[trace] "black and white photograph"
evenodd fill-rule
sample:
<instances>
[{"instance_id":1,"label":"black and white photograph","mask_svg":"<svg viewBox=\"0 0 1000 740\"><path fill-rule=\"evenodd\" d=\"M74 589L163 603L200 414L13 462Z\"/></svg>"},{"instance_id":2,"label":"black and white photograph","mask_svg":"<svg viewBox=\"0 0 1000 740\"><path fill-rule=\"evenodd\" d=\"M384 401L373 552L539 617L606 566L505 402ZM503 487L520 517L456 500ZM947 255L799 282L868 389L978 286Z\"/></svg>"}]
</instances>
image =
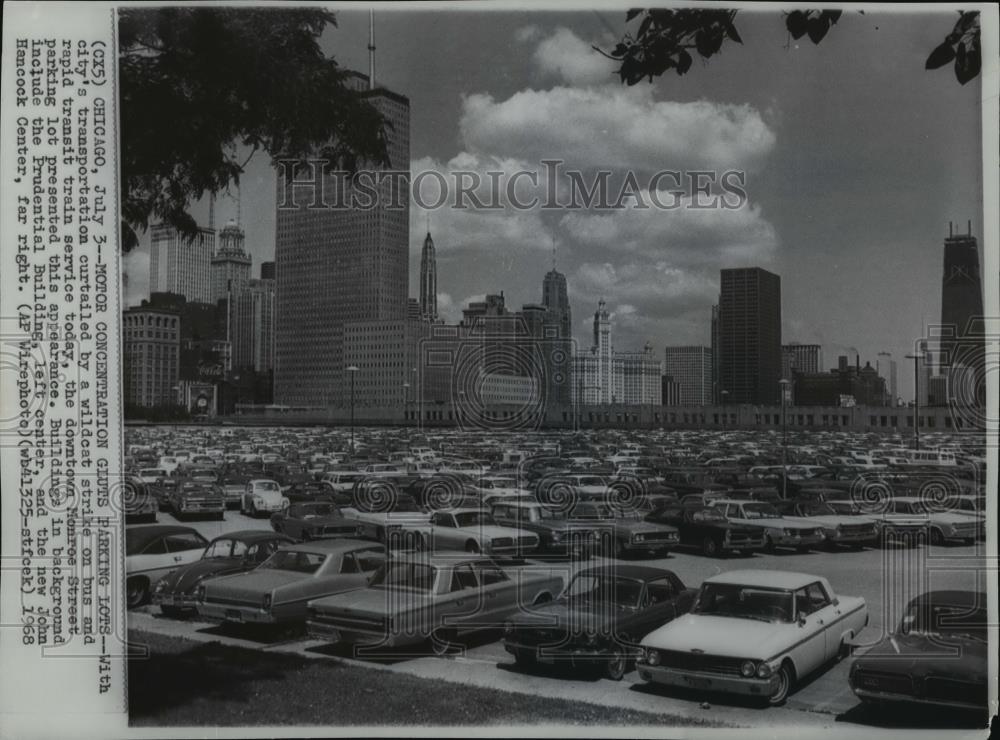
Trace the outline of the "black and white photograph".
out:
<instances>
[{"instance_id":1,"label":"black and white photograph","mask_svg":"<svg viewBox=\"0 0 1000 740\"><path fill-rule=\"evenodd\" d=\"M489 736L700 735L867 736L929 730L939 737L983 737L997 721L997 451L1000 339L996 148L998 65L996 6L670 3L650 9L612 3L130 4L102 6L109 46L17 39L17 106L59 111L75 128L8 107L20 158L3 175L10 199L33 183L15 215L25 234L6 258L4 321L45 341L30 348L4 325L4 372L46 388L36 406L25 389L2 415L21 480L20 550L4 550L20 573L19 635L24 646L56 650L69 609L55 614L24 599L89 589L90 546L68 551L86 575L67 584L36 559L64 554L26 524L46 506L94 541L96 599L118 610L95 654L121 675L100 685L121 698L122 736L192 736L468 732ZM88 439L90 339L110 378L110 435ZM89 324L90 293L70 280L108 288ZM101 520L88 505L91 493L121 516ZM91 167L115 179L106 207ZM47 140L64 151L50 162L29 153ZM68 422L41 422L49 407L71 410ZM110 441L111 464L85 462ZM54 74L81 87L64 99Z\"/></svg>"}]
</instances>

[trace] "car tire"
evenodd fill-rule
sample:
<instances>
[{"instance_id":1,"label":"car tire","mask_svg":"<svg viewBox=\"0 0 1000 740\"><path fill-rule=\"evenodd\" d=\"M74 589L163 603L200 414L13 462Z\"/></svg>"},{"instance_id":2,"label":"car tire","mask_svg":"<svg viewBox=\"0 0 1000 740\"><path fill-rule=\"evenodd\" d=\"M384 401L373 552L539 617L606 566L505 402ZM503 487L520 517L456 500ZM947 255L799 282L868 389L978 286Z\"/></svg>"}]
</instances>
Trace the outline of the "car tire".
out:
<instances>
[{"instance_id":1,"label":"car tire","mask_svg":"<svg viewBox=\"0 0 1000 740\"><path fill-rule=\"evenodd\" d=\"M702 545L702 553L706 556L711 557L715 557L719 556L720 548L715 538L708 536L704 538Z\"/></svg>"},{"instance_id":2,"label":"car tire","mask_svg":"<svg viewBox=\"0 0 1000 740\"><path fill-rule=\"evenodd\" d=\"M216 514L216 520L220 521L224 521L225 519L225 513L226 512L222 511Z\"/></svg>"},{"instance_id":3,"label":"car tire","mask_svg":"<svg viewBox=\"0 0 1000 740\"><path fill-rule=\"evenodd\" d=\"M481 549L478 543L474 540L469 540L466 544L465 549L467 553L477 555L481 553Z\"/></svg>"},{"instance_id":4,"label":"car tire","mask_svg":"<svg viewBox=\"0 0 1000 740\"><path fill-rule=\"evenodd\" d=\"M533 653L526 650L517 650L514 654L515 665L522 669L530 669L535 667L537 662Z\"/></svg>"},{"instance_id":5,"label":"car tire","mask_svg":"<svg viewBox=\"0 0 1000 740\"><path fill-rule=\"evenodd\" d=\"M627 671L628 665L628 659L624 652L618 651L614 651L606 660L603 667L604 676L609 679L615 681L621 681Z\"/></svg>"},{"instance_id":6,"label":"car tire","mask_svg":"<svg viewBox=\"0 0 1000 740\"><path fill-rule=\"evenodd\" d=\"M172 606L165 606L161 605L160 610L161 614L165 617L176 619L182 617L182 610L176 607Z\"/></svg>"},{"instance_id":7,"label":"car tire","mask_svg":"<svg viewBox=\"0 0 1000 740\"><path fill-rule=\"evenodd\" d=\"M796 551L801 554L807 553L811 550L810 546L798 546L797 548L796 546Z\"/></svg>"},{"instance_id":8,"label":"car tire","mask_svg":"<svg viewBox=\"0 0 1000 740\"><path fill-rule=\"evenodd\" d=\"M251 518L258 518L258 513L255 502L251 502L248 514Z\"/></svg>"},{"instance_id":9,"label":"car tire","mask_svg":"<svg viewBox=\"0 0 1000 740\"><path fill-rule=\"evenodd\" d=\"M457 634L454 629L448 628L442 628L435 631L431 637L431 647L434 654L439 656L443 656L447 655L455 649L457 638Z\"/></svg>"},{"instance_id":10,"label":"car tire","mask_svg":"<svg viewBox=\"0 0 1000 740\"><path fill-rule=\"evenodd\" d=\"M773 540L769 535L765 535L764 550L765 552L773 554L776 550L776 546Z\"/></svg>"},{"instance_id":11,"label":"car tire","mask_svg":"<svg viewBox=\"0 0 1000 740\"><path fill-rule=\"evenodd\" d=\"M147 578L140 576L127 579L126 588L126 593L127 609L133 609L145 604L149 598L149 582Z\"/></svg>"},{"instance_id":12,"label":"car tire","mask_svg":"<svg viewBox=\"0 0 1000 740\"><path fill-rule=\"evenodd\" d=\"M787 660L781 664L776 675L779 677L778 686L773 694L768 697L768 704L771 706L777 706L783 704L786 700L791 691L795 681L795 674L794 669L790 662Z\"/></svg>"},{"instance_id":13,"label":"car tire","mask_svg":"<svg viewBox=\"0 0 1000 740\"><path fill-rule=\"evenodd\" d=\"M623 543L621 539L615 538L613 547L614 555L616 559L623 559L625 554L625 548Z\"/></svg>"}]
</instances>

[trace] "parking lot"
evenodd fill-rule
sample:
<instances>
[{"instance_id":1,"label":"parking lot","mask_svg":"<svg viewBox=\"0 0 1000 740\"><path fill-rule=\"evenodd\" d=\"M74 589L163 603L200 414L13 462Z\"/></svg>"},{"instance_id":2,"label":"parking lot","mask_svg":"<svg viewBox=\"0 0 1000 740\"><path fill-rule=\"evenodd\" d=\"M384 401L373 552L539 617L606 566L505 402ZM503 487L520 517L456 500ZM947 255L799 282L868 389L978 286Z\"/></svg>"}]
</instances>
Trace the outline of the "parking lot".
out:
<instances>
[{"instance_id":1,"label":"parking lot","mask_svg":"<svg viewBox=\"0 0 1000 740\"><path fill-rule=\"evenodd\" d=\"M728 696L654 687L641 681L633 669L619 683L565 666L543 666L527 671L515 668L513 658L505 651L497 630L464 639L462 651L444 656L431 655L426 647L360 659L363 664L422 677L439 678L471 685L646 711L706 717L736 725L755 724L766 711L768 724L825 724L837 722L893 726L924 725L928 719L902 712L875 712L860 705L846 682L851 658L832 664L801 684L784 706L766 708ZM664 557L628 556L627 562L639 562L674 571L687 586L696 587L706 578L726 570L746 568L805 572L827 578L838 594L863 596L868 604L870 623L858 637L856 654L860 654L896 623L909 598L935 588L982 590L986 588L982 542L972 546L932 546L871 548L861 550L759 553L747 557L709 558L681 548ZM295 630L259 633L238 626L163 618L154 607L147 606L129 613L130 628L202 641L216 641L268 651L286 651L321 660L359 661L350 651L313 640ZM209 539L229 531L269 528L268 518L251 518L231 509L222 521L184 521ZM611 561L596 556L582 564L555 563L531 559L512 567L555 569L568 574L578 568ZM171 513L160 512L160 523L176 522Z\"/></svg>"}]
</instances>

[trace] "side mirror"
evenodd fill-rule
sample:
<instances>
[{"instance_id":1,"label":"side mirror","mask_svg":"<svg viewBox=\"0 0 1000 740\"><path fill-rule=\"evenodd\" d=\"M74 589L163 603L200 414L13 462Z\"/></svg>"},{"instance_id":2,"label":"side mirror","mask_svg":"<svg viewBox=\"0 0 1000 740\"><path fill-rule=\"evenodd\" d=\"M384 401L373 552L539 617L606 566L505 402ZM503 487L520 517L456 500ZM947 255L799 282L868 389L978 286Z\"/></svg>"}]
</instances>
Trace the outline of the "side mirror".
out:
<instances>
[{"instance_id":1,"label":"side mirror","mask_svg":"<svg viewBox=\"0 0 1000 740\"><path fill-rule=\"evenodd\" d=\"M797 623L800 627L804 627L806 623L806 616L805 612L799 611L796 618Z\"/></svg>"},{"instance_id":2,"label":"side mirror","mask_svg":"<svg viewBox=\"0 0 1000 740\"><path fill-rule=\"evenodd\" d=\"M832 605L837 606L839 605L839 598L835 597L834 597L832 601Z\"/></svg>"}]
</instances>

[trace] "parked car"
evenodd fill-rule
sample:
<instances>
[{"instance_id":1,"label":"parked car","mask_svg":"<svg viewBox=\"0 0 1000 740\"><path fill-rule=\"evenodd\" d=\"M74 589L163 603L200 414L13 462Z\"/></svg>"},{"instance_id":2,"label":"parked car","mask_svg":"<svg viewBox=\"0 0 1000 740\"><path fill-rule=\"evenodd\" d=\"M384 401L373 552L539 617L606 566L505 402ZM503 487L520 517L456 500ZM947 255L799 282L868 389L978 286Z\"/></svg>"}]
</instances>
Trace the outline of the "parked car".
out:
<instances>
[{"instance_id":1,"label":"parked car","mask_svg":"<svg viewBox=\"0 0 1000 740\"><path fill-rule=\"evenodd\" d=\"M927 592L911 600L897 628L852 663L848 681L852 690L863 702L873 704L917 704L986 712L988 699L988 681L987 598L985 592L943 590Z\"/></svg>"},{"instance_id":2,"label":"parked car","mask_svg":"<svg viewBox=\"0 0 1000 740\"><path fill-rule=\"evenodd\" d=\"M341 511L346 518L353 520L362 525L365 537L384 543L389 542L394 546L404 545L412 547L414 539L413 532L403 533L404 528L414 528L429 523L430 513L421 509L413 498L395 489L384 496L365 494L370 487L366 485L354 493L353 505L342 507Z\"/></svg>"},{"instance_id":3,"label":"parked car","mask_svg":"<svg viewBox=\"0 0 1000 740\"><path fill-rule=\"evenodd\" d=\"M169 507L173 514L178 518L194 515L202 515L209 514L220 520L224 519L224 515L226 507L225 497L221 487L215 484L191 481L179 481L178 485L169 493Z\"/></svg>"},{"instance_id":4,"label":"parked car","mask_svg":"<svg viewBox=\"0 0 1000 740\"><path fill-rule=\"evenodd\" d=\"M220 483L223 489L226 501L227 507L234 506L241 506L244 493L248 482L254 477L248 473L236 470L232 470L222 474Z\"/></svg>"},{"instance_id":5,"label":"parked car","mask_svg":"<svg viewBox=\"0 0 1000 740\"><path fill-rule=\"evenodd\" d=\"M828 504L818 501L793 501L779 502L776 507L782 514L812 520L821 527L827 544L832 547L843 546L858 548L875 546L879 540L879 530L875 520L864 516L840 514Z\"/></svg>"},{"instance_id":6,"label":"parked car","mask_svg":"<svg viewBox=\"0 0 1000 740\"><path fill-rule=\"evenodd\" d=\"M966 515L937 507L933 503L917 497L895 497L888 502L888 510L895 514L921 517L925 519L930 544L940 545L957 542L965 544L973 544L979 535L979 523Z\"/></svg>"},{"instance_id":7,"label":"parked car","mask_svg":"<svg viewBox=\"0 0 1000 740\"><path fill-rule=\"evenodd\" d=\"M691 611L647 635L642 641L643 653L637 665L641 680L675 686L738 694L765 699L770 705L782 704L797 683L838 656L847 654L855 637L868 623L867 605L862 597L837 596L825 578L801 573L755 570L735 570L711 577L703 583Z\"/></svg>"},{"instance_id":8,"label":"parked car","mask_svg":"<svg viewBox=\"0 0 1000 740\"><path fill-rule=\"evenodd\" d=\"M718 508L695 505L678 505L665 507L646 516L647 521L676 527L679 532L679 544L697 548L706 556L713 557L738 552L748 555L764 548L764 531L762 527L731 523Z\"/></svg>"},{"instance_id":9,"label":"parked car","mask_svg":"<svg viewBox=\"0 0 1000 740\"><path fill-rule=\"evenodd\" d=\"M644 521L635 517L618 517L610 505L593 502L582 502L573 507L569 517L574 522L586 524L601 533L603 543L607 540L616 557L621 557L630 552L643 551L641 552L664 554L679 543L679 535L676 527Z\"/></svg>"},{"instance_id":10,"label":"parked car","mask_svg":"<svg viewBox=\"0 0 1000 740\"><path fill-rule=\"evenodd\" d=\"M204 581L198 588L196 596L199 615L213 621L254 624L294 623L304 621L308 600L365 587L369 577L384 562L385 549L381 544L351 539L330 539L281 546L263 563L251 571Z\"/></svg>"},{"instance_id":11,"label":"parked car","mask_svg":"<svg viewBox=\"0 0 1000 740\"><path fill-rule=\"evenodd\" d=\"M532 532L539 537L538 549L547 553L570 557L588 558L601 542L598 532L591 526L569 519L565 512L550 508L533 501L509 501L501 500L492 504L493 519L499 524Z\"/></svg>"},{"instance_id":12,"label":"parked car","mask_svg":"<svg viewBox=\"0 0 1000 740\"><path fill-rule=\"evenodd\" d=\"M159 506L158 500L149 487L141 478L134 476L126 476L126 485L121 488L121 505L126 523L135 522L156 523Z\"/></svg>"},{"instance_id":13,"label":"parked car","mask_svg":"<svg viewBox=\"0 0 1000 740\"><path fill-rule=\"evenodd\" d=\"M284 509L289 503L288 499L284 496L279 485L276 481L268 479L252 479L247 482L240 504L240 513L255 517L262 514L268 514L278 512Z\"/></svg>"},{"instance_id":14,"label":"parked car","mask_svg":"<svg viewBox=\"0 0 1000 740\"><path fill-rule=\"evenodd\" d=\"M355 521L345 518L336 504L329 502L291 503L286 509L271 516L270 523L275 532L281 532L299 541L337 537L349 537L360 538L363 534L363 527Z\"/></svg>"},{"instance_id":15,"label":"parked car","mask_svg":"<svg viewBox=\"0 0 1000 740\"><path fill-rule=\"evenodd\" d=\"M228 533L217 537L208 544L199 560L171 571L157 581L152 591L152 602L160 607L161 612L167 616L178 616L195 613L197 609L196 590L204 579L242 572L255 568L269 557L280 545L294 542L288 535L260 530L247 530Z\"/></svg>"},{"instance_id":16,"label":"parked car","mask_svg":"<svg viewBox=\"0 0 1000 740\"><path fill-rule=\"evenodd\" d=\"M732 523L743 525L758 526L764 528L765 548L772 551L777 548L791 548L804 552L825 541L822 528L815 523L803 518L783 516L772 504L764 502L730 499L720 499L709 502L710 506L719 510Z\"/></svg>"},{"instance_id":17,"label":"parked car","mask_svg":"<svg viewBox=\"0 0 1000 740\"><path fill-rule=\"evenodd\" d=\"M880 502L863 502L855 500L833 499L823 502L840 515L851 515L873 520L878 530L878 539L884 546L896 542L914 546L926 536L927 520L924 516L911 513L897 512L887 499Z\"/></svg>"},{"instance_id":18,"label":"parked car","mask_svg":"<svg viewBox=\"0 0 1000 740\"><path fill-rule=\"evenodd\" d=\"M481 553L495 557L522 557L534 551L539 545L539 536L531 531L498 524L489 511L478 508L460 508L455 510L433 512L429 524L407 527L411 531L420 535L415 543L418 548L432 550L457 550L475 554Z\"/></svg>"},{"instance_id":19,"label":"parked car","mask_svg":"<svg viewBox=\"0 0 1000 740\"><path fill-rule=\"evenodd\" d=\"M373 577L368 587L352 593L317 599L310 603L307 626L310 637L335 642L393 647L420 643L432 637L435 650L447 650L458 635L479 630L501 628L507 618L525 608L552 600L562 592L564 583L560 575L527 571L518 572L516 579L490 559L482 556L456 557L452 555L418 553L390 559Z\"/></svg>"},{"instance_id":20,"label":"parked car","mask_svg":"<svg viewBox=\"0 0 1000 740\"><path fill-rule=\"evenodd\" d=\"M514 615L504 626L504 649L513 655L518 666L560 663L598 667L612 680L620 680L640 653L639 642L646 634L690 609L697 591L686 588L677 575L668 570L636 565L614 565L579 570L559 600Z\"/></svg>"},{"instance_id":21,"label":"parked car","mask_svg":"<svg viewBox=\"0 0 1000 740\"><path fill-rule=\"evenodd\" d=\"M336 494L330 485L321 481L312 480L303 482L294 483L284 490L283 495L292 503L304 503L318 501L334 502L343 505L350 504L350 496L346 494Z\"/></svg>"},{"instance_id":22,"label":"parked car","mask_svg":"<svg viewBox=\"0 0 1000 740\"><path fill-rule=\"evenodd\" d=\"M126 550L126 599L129 610L147 602L152 584L173 569L198 560L209 542L195 530L186 526L153 524L127 527L125 532Z\"/></svg>"}]
</instances>

